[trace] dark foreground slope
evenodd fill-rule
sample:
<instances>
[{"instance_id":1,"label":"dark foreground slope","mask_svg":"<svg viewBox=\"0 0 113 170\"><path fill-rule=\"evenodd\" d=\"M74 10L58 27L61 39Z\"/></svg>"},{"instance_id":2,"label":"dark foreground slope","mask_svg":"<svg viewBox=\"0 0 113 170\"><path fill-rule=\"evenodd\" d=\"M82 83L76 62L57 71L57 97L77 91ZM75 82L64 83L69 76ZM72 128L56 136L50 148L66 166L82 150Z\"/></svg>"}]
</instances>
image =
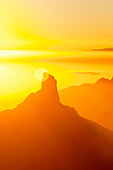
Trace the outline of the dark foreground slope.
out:
<instances>
[{"instance_id":1,"label":"dark foreground slope","mask_svg":"<svg viewBox=\"0 0 113 170\"><path fill-rule=\"evenodd\" d=\"M90 121L84 119L80 117L74 109L64 106L60 103L58 93L57 94L56 82L52 76L48 76L50 77L42 84L42 89L36 93L29 96L24 102L15 109L11 111L0 112L0 170L113 170L113 133L110 131Z\"/></svg>"}]
</instances>

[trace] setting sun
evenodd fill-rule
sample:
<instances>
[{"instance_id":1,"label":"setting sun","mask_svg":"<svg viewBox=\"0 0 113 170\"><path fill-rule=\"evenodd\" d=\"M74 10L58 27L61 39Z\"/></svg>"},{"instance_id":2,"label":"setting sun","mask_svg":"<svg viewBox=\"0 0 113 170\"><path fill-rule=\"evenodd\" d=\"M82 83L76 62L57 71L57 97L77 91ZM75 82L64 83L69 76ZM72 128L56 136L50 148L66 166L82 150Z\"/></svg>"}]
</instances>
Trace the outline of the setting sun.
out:
<instances>
[{"instance_id":1,"label":"setting sun","mask_svg":"<svg viewBox=\"0 0 113 170\"><path fill-rule=\"evenodd\" d=\"M42 81L43 79L43 75L44 73L48 73L48 71L44 68L40 68L36 70L35 75L38 81Z\"/></svg>"}]
</instances>

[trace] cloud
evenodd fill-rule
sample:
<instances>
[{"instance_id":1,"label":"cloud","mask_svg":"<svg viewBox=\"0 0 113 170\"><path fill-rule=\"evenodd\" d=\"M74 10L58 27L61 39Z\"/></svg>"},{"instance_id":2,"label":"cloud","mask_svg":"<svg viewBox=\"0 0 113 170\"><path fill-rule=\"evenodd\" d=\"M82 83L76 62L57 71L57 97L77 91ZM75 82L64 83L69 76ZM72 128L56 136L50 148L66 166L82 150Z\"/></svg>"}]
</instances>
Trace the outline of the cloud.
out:
<instances>
[{"instance_id":1,"label":"cloud","mask_svg":"<svg viewBox=\"0 0 113 170\"><path fill-rule=\"evenodd\" d=\"M98 49L94 49L88 51L104 51L113 52L113 48L111 47L112 48L108 48Z\"/></svg>"},{"instance_id":2,"label":"cloud","mask_svg":"<svg viewBox=\"0 0 113 170\"><path fill-rule=\"evenodd\" d=\"M100 73L98 72L73 72L73 74L80 74L87 75L85 74L92 75L100 75Z\"/></svg>"}]
</instances>

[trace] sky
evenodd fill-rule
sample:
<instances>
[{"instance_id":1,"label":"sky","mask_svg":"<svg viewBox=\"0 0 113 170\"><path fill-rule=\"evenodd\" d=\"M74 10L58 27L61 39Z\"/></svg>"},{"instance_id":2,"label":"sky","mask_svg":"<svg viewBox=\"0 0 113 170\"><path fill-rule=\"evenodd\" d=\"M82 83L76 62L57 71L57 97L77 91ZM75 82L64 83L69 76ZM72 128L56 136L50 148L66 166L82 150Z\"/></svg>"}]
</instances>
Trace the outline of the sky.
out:
<instances>
[{"instance_id":1,"label":"sky","mask_svg":"<svg viewBox=\"0 0 113 170\"><path fill-rule=\"evenodd\" d=\"M103 77L111 79L113 75L113 4L113 0L1 0L0 3L0 83L0 101L1 103L0 110L11 108L15 106L27 96L31 93L40 89L41 83L38 79L37 70L41 68L45 69L57 79L59 89L74 85L80 85L86 83L95 83L99 78Z\"/></svg>"},{"instance_id":2,"label":"sky","mask_svg":"<svg viewBox=\"0 0 113 170\"><path fill-rule=\"evenodd\" d=\"M113 37L113 1L111 0L67 0L31 0L5 0L0 2L0 49L33 49L37 50L41 49L42 50L46 49L47 50L81 50L88 49L86 50L97 48L108 48L112 47Z\"/></svg>"}]
</instances>

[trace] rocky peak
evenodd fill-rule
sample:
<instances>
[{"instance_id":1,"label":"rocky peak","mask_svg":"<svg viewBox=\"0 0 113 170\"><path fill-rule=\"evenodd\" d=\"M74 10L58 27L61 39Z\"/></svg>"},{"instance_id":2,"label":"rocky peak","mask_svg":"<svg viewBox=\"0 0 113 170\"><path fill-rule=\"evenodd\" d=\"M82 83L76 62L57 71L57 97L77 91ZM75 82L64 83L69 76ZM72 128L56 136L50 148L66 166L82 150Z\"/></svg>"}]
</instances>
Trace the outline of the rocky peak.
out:
<instances>
[{"instance_id":1,"label":"rocky peak","mask_svg":"<svg viewBox=\"0 0 113 170\"><path fill-rule=\"evenodd\" d=\"M59 97L57 89L57 82L54 77L55 76L53 76L48 73L44 73L43 75L43 79L42 84L41 91L44 93L45 97L49 97L47 98L51 100L59 101Z\"/></svg>"}]
</instances>

